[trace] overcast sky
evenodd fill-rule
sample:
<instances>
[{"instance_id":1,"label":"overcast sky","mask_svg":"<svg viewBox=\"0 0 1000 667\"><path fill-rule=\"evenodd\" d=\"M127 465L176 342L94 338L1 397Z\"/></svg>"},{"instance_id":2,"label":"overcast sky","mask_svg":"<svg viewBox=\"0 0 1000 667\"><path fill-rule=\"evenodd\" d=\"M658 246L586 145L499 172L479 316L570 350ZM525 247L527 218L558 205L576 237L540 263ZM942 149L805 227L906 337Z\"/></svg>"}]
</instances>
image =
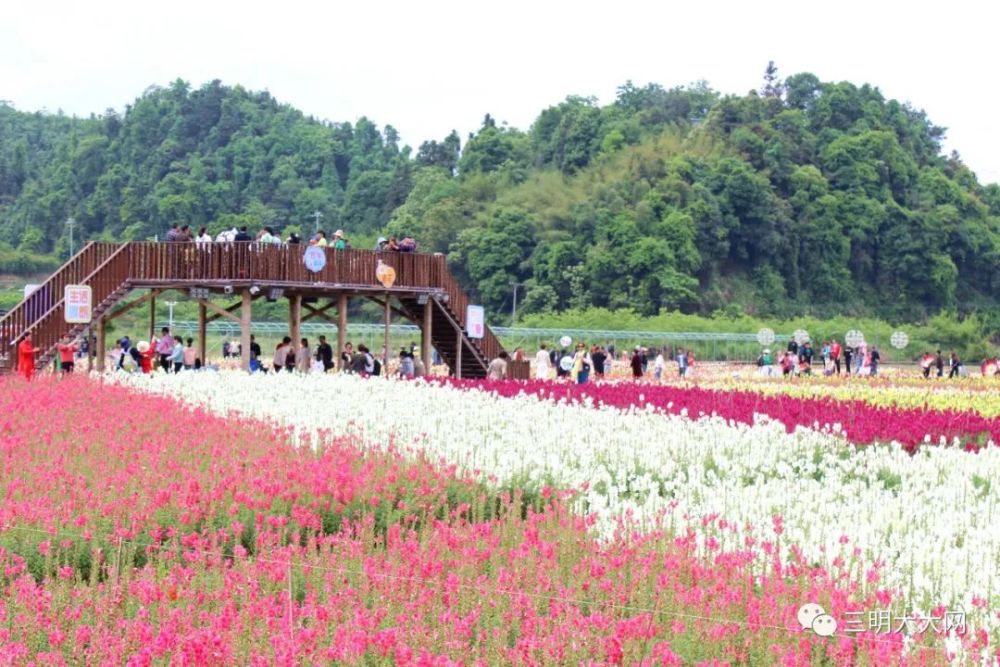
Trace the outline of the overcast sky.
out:
<instances>
[{"instance_id":1,"label":"overcast sky","mask_svg":"<svg viewBox=\"0 0 1000 667\"><path fill-rule=\"evenodd\" d=\"M77 116L125 106L151 84L165 85L180 76L196 86L216 78L256 90L267 89L279 99L325 120L344 121L366 115L380 126L391 123L412 147L457 128L464 140L486 113L525 130L540 110L572 94L597 96L603 104L613 99L616 87L629 78L639 85L654 81L668 87L704 78L721 93L742 93L759 86L767 60L774 60L782 76L809 70L823 80L875 84L887 95L926 110L933 122L947 128L946 150L957 150L983 182L1000 181L1000 138L994 68L998 61L996 35L1000 3L935 2L932 12L913 2L668 2L621 0L600 2L525 0L486 3L469 0L315 2L192 1L14 2L0 10L0 96L21 110L58 109Z\"/></svg>"}]
</instances>

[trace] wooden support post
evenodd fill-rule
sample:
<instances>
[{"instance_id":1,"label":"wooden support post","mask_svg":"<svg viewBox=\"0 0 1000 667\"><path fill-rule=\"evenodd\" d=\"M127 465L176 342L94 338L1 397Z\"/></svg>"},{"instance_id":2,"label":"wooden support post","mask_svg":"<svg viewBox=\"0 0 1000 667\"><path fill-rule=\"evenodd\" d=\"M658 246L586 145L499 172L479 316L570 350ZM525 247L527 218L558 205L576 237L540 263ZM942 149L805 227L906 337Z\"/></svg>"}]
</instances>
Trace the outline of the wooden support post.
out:
<instances>
[{"instance_id":1,"label":"wooden support post","mask_svg":"<svg viewBox=\"0 0 1000 667\"><path fill-rule=\"evenodd\" d=\"M337 345L337 363L341 370L347 370L343 362L342 357L346 343L347 319L348 298L346 293L340 293L338 296L338 322Z\"/></svg>"},{"instance_id":2,"label":"wooden support post","mask_svg":"<svg viewBox=\"0 0 1000 667\"><path fill-rule=\"evenodd\" d=\"M459 328L456 332L456 360L454 372L454 376L458 379L462 379L462 354L464 342L463 339L463 333Z\"/></svg>"},{"instance_id":3,"label":"wooden support post","mask_svg":"<svg viewBox=\"0 0 1000 667\"><path fill-rule=\"evenodd\" d=\"M207 308L203 303L199 303L198 310L197 352L198 357L201 361L202 367L207 366Z\"/></svg>"},{"instance_id":4,"label":"wooden support post","mask_svg":"<svg viewBox=\"0 0 1000 667\"><path fill-rule=\"evenodd\" d=\"M302 295L291 295L289 298L289 328L293 349L298 350L300 346L301 334L301 327Z\"/></svg>"},{"instance_id":5,"label":"wooden support post","mask_svg":"<svg viewBox=\"0 0 1000 667\"><path fill-rule=\"evenodd\" d=\"M424 309L421 332L421 348L420 350L421 358L429 374L432 363L431 359L433 303L432 297L428 294Z\"/></svg>"},{"instance_id":6,"label":"wooden support post","mask_svg":"<svg viewBox=\"0 0 1000 667\"><path fill-rule=\"evenodd\" d=\"M87 370L88 374L93 371L94 361L94 339L92 327L88 326L86 330L87 354Z\"/></svg>"},{"instance_id":7,"label":"wooden support post","mask_svg":"<svg viewBox=\"0 0 1000 667\"><path fill-rule=\"evenodd\" d=\"M381 361L383 366L383 375L388 376L388 362L391 355L390 350L390 337L391 315L391 309L390 296L387 291L385 295L384 312L384 333L383 356Z\"/></svg>"},{"instance_id":8,"label":"wooden support post","mask_svg":"<svg viewBox=\"0 0 1000 667\"><path fill-rule=\"evenodd\" d=\"M156 332L156 295L151 293L149 300L149 316L148 339L151 346Z\"/></svg>"},{"instance_id":9,"label":"wooden support post","mask_svg":"<svg viewBox=\"0 0 1000 667\"><path fill-rule=\"evenodd\" d=\"M107 354L106 343L106 321L104 317L100 317L97 321L96 351L97 372L104 372L106 369L106 358Z\"/></svg>"},{"instance_id":10,"label":"wooden support post","mask_svg":"<svg viewBox=\"0 0 1000 667\"><path fill-rule=\"evenodd\" d=\"M244 370L249 371L251 354L250 351L251 340L250 342L252 319L252 297L248 288L243 288L242 293L241 322L241 365Z\"/></svg>"}]
</instances>

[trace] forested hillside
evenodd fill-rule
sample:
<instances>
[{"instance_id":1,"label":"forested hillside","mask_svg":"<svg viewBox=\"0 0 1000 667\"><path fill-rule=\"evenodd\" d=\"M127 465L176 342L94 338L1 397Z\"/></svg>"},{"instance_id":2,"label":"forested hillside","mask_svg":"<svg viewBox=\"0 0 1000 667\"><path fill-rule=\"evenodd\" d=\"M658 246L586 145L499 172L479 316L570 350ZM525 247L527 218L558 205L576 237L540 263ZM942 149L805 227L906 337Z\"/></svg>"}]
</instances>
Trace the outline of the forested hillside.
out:
<instances>
[{"instance_id":1,"label":"forested hillside","mask_svg":"<svg viewBox=\"0 0 1000 667\"><path fill-rule=\"evenodd\" d=\"M0 104L0 273L67 253L66 217L77 219L76 238L136 239L162 233L172 222L207 225L213 232L240 224L311 230L316 210L323 226L367 241L379 233L414 234L425 251L448 252L451 264L492 312L509 310L515 284L519 284L519 312L541 312L591 306L630 308L649 315L664 309L768 315L874 314L913 321L940 310L1000 312L1000 186L979 184L957 155L940 155L944 132L913 107L883 97L876 87L821 82L806 72L781 81L771 66L760 89L743 96L720 96L705 83L673 88L623 84L615 101L602 107L592 98L573 97L542 111L527 132L485 118L479 131L462 142L457 134L422 144L413 156L390 125L318 122L270 97L214 82L194 91L182 82L148 90L120 115L112 112L86 119L20 112Z\"/></svg>"}]
</instances>

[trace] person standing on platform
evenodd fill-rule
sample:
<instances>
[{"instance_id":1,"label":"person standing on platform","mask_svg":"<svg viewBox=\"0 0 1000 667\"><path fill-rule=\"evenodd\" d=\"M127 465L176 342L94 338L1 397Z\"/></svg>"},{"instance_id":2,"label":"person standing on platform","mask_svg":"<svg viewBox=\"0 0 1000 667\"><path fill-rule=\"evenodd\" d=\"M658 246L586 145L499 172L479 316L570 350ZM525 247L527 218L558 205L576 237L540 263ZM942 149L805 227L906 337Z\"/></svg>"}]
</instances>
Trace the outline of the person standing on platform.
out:
<instances>
[{"instance_id":1,"label":"person standing on platform","mask_svg":"<svg viewBox=\"0 0 1000 667\"><path fill-rule=\"evenodd\" d=\"M549 378L550 362L550 357L545 345L543 342L535 358L535 379L540 380L545 380Z\"/></svg>"},{"instance_id":2,"label":"person standing on platform","mask_svg":"<svg viewBox=\"0 0 1000 667\"><path fill-rule=\"evenodd\" d=\"M41 349L33 346L30 332L27 332L18 347L18 371L26 380L30 380L34 373L35 367L35 356L41 352Z\"/></svg>"}]
</instances>

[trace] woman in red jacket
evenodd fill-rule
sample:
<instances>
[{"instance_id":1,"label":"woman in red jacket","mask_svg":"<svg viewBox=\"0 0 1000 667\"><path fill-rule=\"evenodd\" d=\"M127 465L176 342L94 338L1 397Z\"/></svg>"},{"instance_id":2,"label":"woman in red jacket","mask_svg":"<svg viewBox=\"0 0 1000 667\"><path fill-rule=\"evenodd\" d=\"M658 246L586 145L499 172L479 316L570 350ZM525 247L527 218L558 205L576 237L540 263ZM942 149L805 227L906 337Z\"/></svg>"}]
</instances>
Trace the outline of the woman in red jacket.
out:
<instances>
[{"instance_id":1,"label":"woman in red jacket","mask_svg":"<svg viewBox=\"0 0 1000 667\"><path fill-rule=\"evenodd\" d=\"M18 347L18 371L26 380L30 380L34 371L35 355L41 352L41 348L35 348L32 343L30 332L27 332Z\"/></svg>"}]
</instances>

